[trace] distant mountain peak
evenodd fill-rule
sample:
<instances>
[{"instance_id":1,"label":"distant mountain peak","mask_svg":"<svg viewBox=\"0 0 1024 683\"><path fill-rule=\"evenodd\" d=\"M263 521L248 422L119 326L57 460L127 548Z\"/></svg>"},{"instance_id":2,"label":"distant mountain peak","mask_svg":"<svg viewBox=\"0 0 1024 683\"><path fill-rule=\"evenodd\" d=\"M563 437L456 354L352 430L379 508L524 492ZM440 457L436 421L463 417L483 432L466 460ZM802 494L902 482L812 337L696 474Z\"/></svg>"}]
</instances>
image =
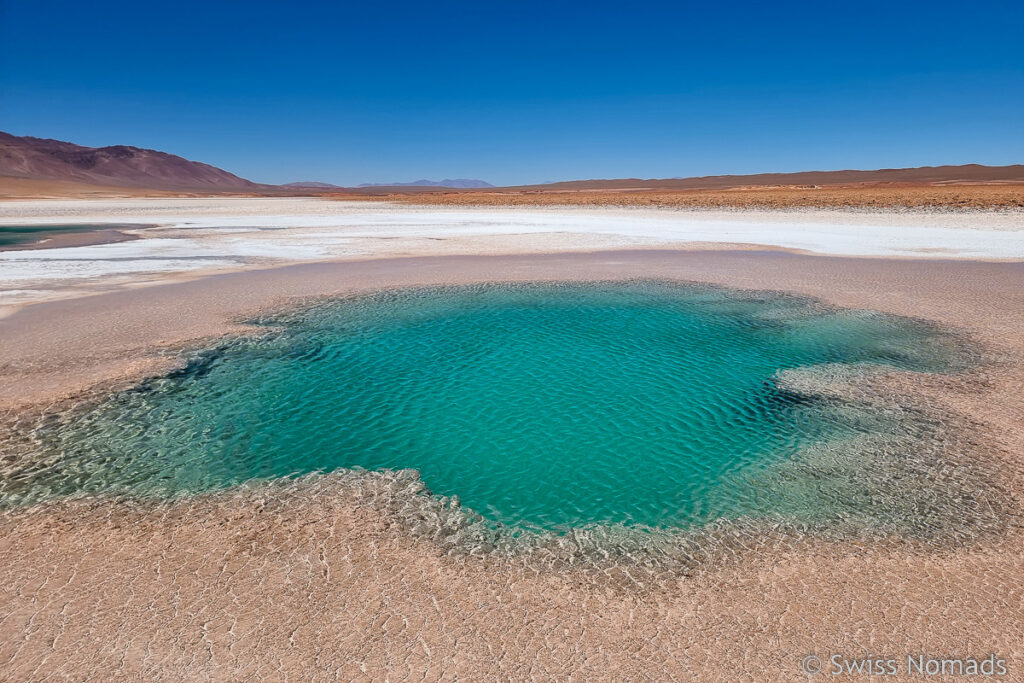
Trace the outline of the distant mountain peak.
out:
<instances>
[{"instance_id":1,"label":"distant mountain peak","mask_svg":"<svg viewBox=\"0 0 1024 683\"><path fill-rule=\"evenodd\" d=\"M487 182L476 179L446 179L439 181L435 181L424 179L411 182L375 183L367 183L359 185L359 187L401 187L406 186L410 187L415 186L461 188L490 188L495 186Z\"/></svg>"},{"instance_id":2,"label":"distant mountain peak","mask_svg":"<svg viewBox=\"0 0 1024 683\"><path fill-rule=\"evenodd\" d=\"M252 190L264 187L211 165L155 150L123 145L88 147L58 140L30 137L19 137L0 131L0 175L41 180L66 181L116 186L182 190Z\"/></svg>"}]
</instances>

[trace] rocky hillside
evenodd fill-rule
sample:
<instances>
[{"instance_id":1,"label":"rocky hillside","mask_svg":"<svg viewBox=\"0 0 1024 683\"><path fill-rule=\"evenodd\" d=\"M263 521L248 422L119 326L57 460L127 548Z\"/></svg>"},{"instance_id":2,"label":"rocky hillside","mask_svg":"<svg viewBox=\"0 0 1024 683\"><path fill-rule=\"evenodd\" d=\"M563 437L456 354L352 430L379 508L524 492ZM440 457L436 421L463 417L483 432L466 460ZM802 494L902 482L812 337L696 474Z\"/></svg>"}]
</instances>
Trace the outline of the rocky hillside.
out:
<instances>
[{"instance_id":1,"label":"rocky hillside","mask_svg":"<svg viewBox=\"0 0 1024 683\"><path fill-rule=\"evenodd\" d=\"M20 137L0 132L0 176L52 181L66 181L99 185L175 190L209 190L216 191L259 190L265 187L213 166L155 150L121 145L93 148L62 141L30 137Z\"/></svg>"}]
</instances>

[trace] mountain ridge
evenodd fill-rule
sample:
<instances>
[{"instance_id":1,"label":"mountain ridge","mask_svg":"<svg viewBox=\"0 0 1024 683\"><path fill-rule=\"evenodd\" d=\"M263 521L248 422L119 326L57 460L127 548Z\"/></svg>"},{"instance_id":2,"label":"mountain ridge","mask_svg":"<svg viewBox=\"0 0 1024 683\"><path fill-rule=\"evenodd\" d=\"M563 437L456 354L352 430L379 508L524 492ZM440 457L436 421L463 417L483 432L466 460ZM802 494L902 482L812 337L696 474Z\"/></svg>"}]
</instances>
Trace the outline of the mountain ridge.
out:
<instances>
[{"instance_id":1,"label":"mountain ridge","mask_svg":"<svg viewBox=\"0 0 1024 683\"><path fill-rule=\"evenodd\" d=\"M243 190L256 191L269 187L248 180L214 166L157 150L125 145L89 147L65 141L27 136L20 137L0 131L0 175L24 179L71 182L164 190L205 190L220 191Z\"/></svg>"}]
</instances>

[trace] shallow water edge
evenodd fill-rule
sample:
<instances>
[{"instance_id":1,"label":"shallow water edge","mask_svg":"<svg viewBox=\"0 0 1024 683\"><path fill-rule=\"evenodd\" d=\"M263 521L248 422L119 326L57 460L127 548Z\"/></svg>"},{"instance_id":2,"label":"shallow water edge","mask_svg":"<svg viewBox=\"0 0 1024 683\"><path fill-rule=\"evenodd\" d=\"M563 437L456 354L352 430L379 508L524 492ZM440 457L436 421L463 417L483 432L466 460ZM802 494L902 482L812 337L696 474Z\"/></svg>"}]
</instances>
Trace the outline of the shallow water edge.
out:
<instances>
[{"instance_id":1,"label":"shallow water edge","mask_svg":"<svg viewBox=\"0 0 1024 683\"><path fill-rule=\"evenodd\" d=\"M432 495L415 472L351 470L266 483L250 482L235 490L201 496L192 503L181 501L155 502L129 498L46 504L42 507L124 505L154 514L190 514L219 498L298 502L303 496L337 496L341 502L382 512L408 533L431 542L447 553L500 557L542 566L632 566L683 571L772 543L780 547L798 546L803 538L890 541L935 548L969 545L1000 537L1018 526L1017 507L1000 483L999 469L977 453L970 426L964 419L915 400L912 382L929 380L923 373L873 372L853 374L822 366L814 371L782 373L778 384L805 397L879 410L926 427L916 438L880 443L860 442L810 451L790 468L774 473L773 485L826 478L838 497L855 490L847 518L812 521L780 517L732 519L685 531L597 524L560 533L530 532L493 526L452 498ZM6 470L23 458L5 447ZM961 371L966 385L971 371ZM941 380L956 384L956 375ZM88 403L103 399L95 394ZM7 510L4 515L26 513Z\"/></svg>"}]
</instances>

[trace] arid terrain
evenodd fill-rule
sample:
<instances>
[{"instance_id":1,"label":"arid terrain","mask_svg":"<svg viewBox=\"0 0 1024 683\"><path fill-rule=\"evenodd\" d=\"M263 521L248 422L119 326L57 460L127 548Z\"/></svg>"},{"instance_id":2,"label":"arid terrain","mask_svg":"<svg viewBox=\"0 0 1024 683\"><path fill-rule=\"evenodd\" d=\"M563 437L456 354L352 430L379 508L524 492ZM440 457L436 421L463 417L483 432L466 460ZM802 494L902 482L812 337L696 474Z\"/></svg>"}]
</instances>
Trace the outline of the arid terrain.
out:
<instances>
[{"instance_id":1,"label":"arid terrain","mask_svg":"<svg viewBox=\"0 0 1024 683\"><path fill-rule=\"evenodd\" d=\"M943 209L1003 209L1024 207L1024 183L988 184L912 184L904 183L848 186L779 186L771 187L751 186L726 189L632 190L550 190L465 192L391 193L378 198L417 204L455 206L624 206L704 209L735 208L777 209L782 208ZM359 197L346 194L338 198L355 199Z\"/></svg>"},{"instance_id":2,"label":"arid terrain","mask_svg":"<svg viewBox=\"0 0 1024 683\"><path fill-rule=\"evenodd\" d=\"M955 683L1024 682L1024 3L526 2L98 2L0 0L0 683Z\"/></svg>"},{"instance_id":3,"label":"arid terrain","mask_svg":"<svg viewBox=\"0 0 1024 683\"><path fill-rule=\"evenodd\" d=\"M505 281L581 281L656 278L816 297L830 305L910 316L953 333L978 355L979 365L960 373L886 376L879 395L890 409L920 409L950 437L938 454L945 495L907 497L930 536L816 534L752 521L708 531L693 562L668 564L656 552L629 554L569 533L550 547L509 554L465 543L453 508L421 494L418 481L396 473L332 474L165 501L95 497L0 509L0 680L591 680L801 680L804 657L898 657L905 672L907 656L1001 658L1016 681L1024 665L1024 430L1024 317L1024 185L1010 177L968 178L956 167L940 179L708 187L593 186L468 189L406 188L229 190L135 187L43 177L0 177L0 226L96 226L0 252L0 432L0 474L16 476L22 458L38 457L37 429L90 401L182 366L182 354L252 330L238 321L319 299L396 287ZM941 533L951 515L972 521L966 535ZM914 471L895 462L894 481ZM850 388L827 380L838 396Z\"/></svg>"},{"instance_id":4,"label":"arid terrain","mask_svg":"<svg viewBox=\"0 0 1024 683\"><path fill-rule=\"evenodd\" d=\"M168 365L170 350L231 331L239 313L329 294L440 282L658 277L812 294L836 305L869 308L931 320L968 335L992 360L975 371L898 386L901 395L918 397L970 429L964 433L974 464L995 476L1004 497L997 514L1006 526L966 544L830 540L769 533L722 538L719 558L681 574L651 565L569 564L543 555L514 558L469 554L450 544L439 509L410 507L406 489L384 479L355 487L334 477L153 505L101 500L52 504L0 513L0 613L0 669L7 680L80 679L210 680L559 679L582 676L590 680L802 680L801 659L812 653L821 657L924 656L1002 657L1015 681L1024 657L1024 549L1019 523L1024 482L1021 392L1024 386L1020 263L873 260L758 252L617 251L586 254L400 259L306 265L240 273L29 307L0 324L0 366L22 389L6 397L7 408L29 415L77 387L119 385Z\"/></svg>"}]
</instances>

